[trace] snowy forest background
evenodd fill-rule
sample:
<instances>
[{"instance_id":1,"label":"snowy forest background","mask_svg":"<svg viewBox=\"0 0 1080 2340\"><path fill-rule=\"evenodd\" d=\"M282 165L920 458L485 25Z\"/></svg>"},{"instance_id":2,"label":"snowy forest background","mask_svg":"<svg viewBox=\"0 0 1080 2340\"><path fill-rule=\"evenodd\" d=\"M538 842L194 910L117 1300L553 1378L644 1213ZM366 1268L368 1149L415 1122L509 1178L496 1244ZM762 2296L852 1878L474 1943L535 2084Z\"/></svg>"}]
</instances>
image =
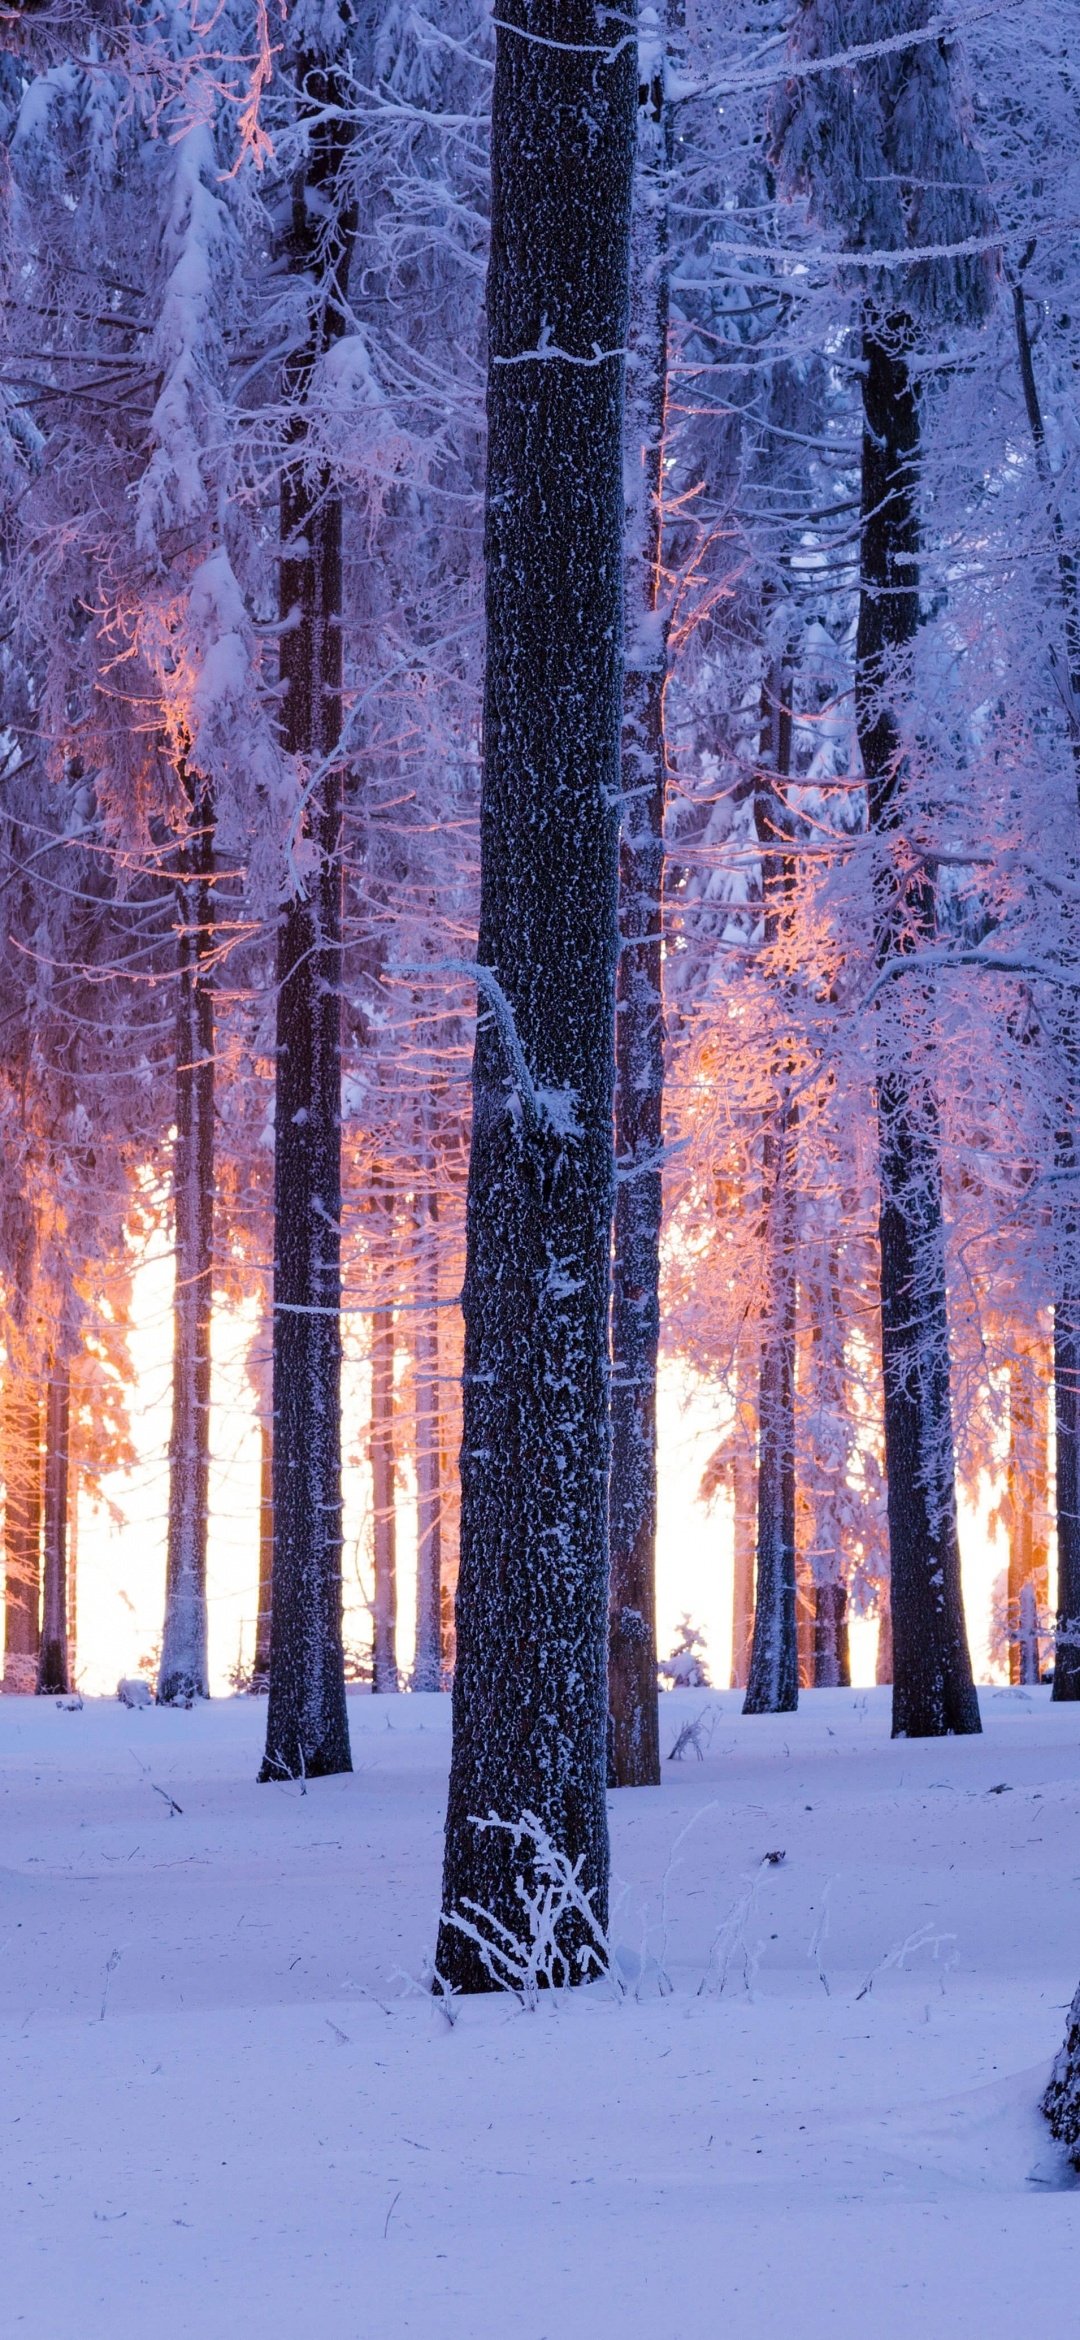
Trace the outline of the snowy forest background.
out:
<instances>
[{"instance_id":1,"label":"snowy forest background","mask_svg":"<svg viewBox=\"0 0 1080 2340\"><path fill-rule=\"evenodd\" d=\"M271 1660L275 1070L283 947L317 967L299 1025L317 1050L340 1003L346 1667L350 1679L406 1687L395 1641L396 1536L417 1549L417 1688L448 1683L458 1559L461 1324L481 790L489 120L495 32L486 8L144 0L0 8L3 326L0 348L3 987L0 1007L5 1689L64 1688L77 1665L75 1494L100 1494L132 1459L147 1389L172 1396L168 1464L144 1478L142 1566L170 1579L162 1692L206 1691L206 1537L236 1494L227 1473L208 1479L211 1322L226 1450L258 1423L262 1499L231 1533L247 1539L244 1640L209 1607L214 1678L265 1684ZM879 1234L881 1104L891 1079L918 1098L916 1146L933 1152L943 1200L951 1480L999 1528L989 1637L998 1678L1038 1680L1053 1667L1063 1419L1075 1482L1079 1337L1074 1038L1080 877L1080 608L1076 584L1079 144L1071 11L1057 0L933 11L924 0L670 1L638 25L639 105L625 446L628 746L624 746L623 919L637 917L663 825L663 1120L626 1133L626 1164L663 1177L659 1351L664 1384L716 1426L679 1504L716 1504L708 1534L734 1551L733 1681L750 1665L755 1550L794 1555L796 1660L801 1684L843 1682L855 1620L878 1620L878 1679L891 1679ZM867 317L891 366L906 455L910 626L868 651ZM305 573L336 557L324 531L340 515L339 603L307 626ZM877 774L867 771L866 686L889 698L896 728ZM340 939L319 922L326 872L339 852ZM316 1313L336 1271L332 1245L303 1271Z\"/></svg>"}]
</instances>

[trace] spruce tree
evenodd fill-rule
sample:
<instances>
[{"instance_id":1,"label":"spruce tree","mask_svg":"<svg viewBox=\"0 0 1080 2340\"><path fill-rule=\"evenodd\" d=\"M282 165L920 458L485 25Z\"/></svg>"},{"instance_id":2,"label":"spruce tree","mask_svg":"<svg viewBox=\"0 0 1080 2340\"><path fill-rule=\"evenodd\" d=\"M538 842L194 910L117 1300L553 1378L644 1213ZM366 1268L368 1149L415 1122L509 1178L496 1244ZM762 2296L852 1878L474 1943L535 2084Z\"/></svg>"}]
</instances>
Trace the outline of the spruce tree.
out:
<instances>
[{"instance_id":1,"label":"spruce tree","mask_svg":"<svg viewBox=\"0 0 1080 2340\"><path fill-rule=\"evenodd\" d=\"M905 249L929 253L977 237L989 222L981 169L961 129L949 56L938 39L918 37L931 16L927 0L866 0L854 10L836 0L814 0L801 12L792 47L801 63L897 36L903 44L848 67L791 80L774 119L775 146L787 176L850 250L889 255L861 270L863 430L859 615L856 654L856 721L867 791L868 825L881 841L875 864L875 954L881 970L933 939L934 885L910 844L920 808L909 765L914 645L919 628L921 410L917 368L920 354L984 318L990 296L987 262L979 253L898 261ZM891 1577L894 1736L924 1736L981 1729L963 1617L957 1525L938 1107L924 1044L928 1002L907 976L879 1008L877 1086L880 1186L881 1324Z\"/></svg>"},{"instance_id":2,"label":"spruce tree","mask_svg":"<svg viewBox=\"0 0 1080 2340\"><path fill-rule=\"evenodd\" d=\"M477 1828L476 1818L536 1815L606 1920L608 1850L605 1808L609 1269L614 1178L612 1123L622 689L623 395L637 58L625 17L579 0L508 0L498 32L493 102L486 532L487 653L481 827L480 1005L473 1071L473 1124L468 1188L461 1544L451 1765L438 1971L458 1988L491 1988L483 1957L452 1921L470 1903L520 1933L519 1860L502 1832Z\"/></svg>"},{"instance_id":3,"label":"spruce tree","mask_svg":"<svg viewBox=\"0 0 1080 2340\"><path fill-rule=\"evenodd\" d=\"M356 222L343 192L342 174L351 139L344 11L303 12L290 63L304 143L293 183L285 256L303 294L306 321L282 368L290 440L280 490L282 746L295 761L301 804L294 883L280 914L277 955L273 1341L273 1565L270 1680L262 1780L336 1773L351 1768L345 1693L341 1606L341 1124L342 766L337 754L342 718L342 507L334 478L309 451L306 406L321 358L346 331L348 275Z\"/></svg>"}]
</instances>

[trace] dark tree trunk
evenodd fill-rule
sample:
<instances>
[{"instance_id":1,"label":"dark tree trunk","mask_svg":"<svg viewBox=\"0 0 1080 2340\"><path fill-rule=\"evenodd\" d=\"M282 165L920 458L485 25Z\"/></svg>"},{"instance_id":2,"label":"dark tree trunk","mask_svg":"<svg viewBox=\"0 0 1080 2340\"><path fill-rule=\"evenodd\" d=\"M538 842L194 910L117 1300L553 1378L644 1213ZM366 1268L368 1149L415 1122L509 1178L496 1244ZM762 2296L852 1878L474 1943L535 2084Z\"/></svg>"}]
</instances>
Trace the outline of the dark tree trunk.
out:
<instances>
[{"instance_id":1,"label":"dark tree trunk","mask_svg":"<svg viewBox=\"0 0 1080 2340\"><path fill-rule=\"evenodd\" d=\"M841 1581L817 1582L814 1588L815 1608L814 1616L813 1679L815 1687L850 1687L850 1663L847 1589Z\"/></svg>"},{"instance_id":2,"label":"dark tree trunk","mask_svg":"<svg viewBox=\"0 0 1080 2340\"><path fill-rule=\"evenodd\" d=\"M12 1386L5 1402L5 1603L4 1690L9 1692L30 1693L36 1690L40 1644L41 1555L41 1411L38 1390L32 1382Z\"/></svg>"},{"instance_id":3,"label":"dark tree trunk","mask_svg":"<svg viewBox=\"0 0 1080 2340\"><path fill-rule=\"evenodd\" d=\"M345 333L347 280L356 222L342 198L341 174L352 136L349 79L340 62L301 51L292 62L308 123L306 150L294 183L289 264L308 287L309 304L306 334L284 363L283 380L293 454L282 475L280 609L297 620L281 637L282 739L306 796L299 831L305 862L280 918L277 964L273 1401L274 1565L267 1737L260 1779L331 1774L351 1769L342 1632L342 1518L340 1400L342 772L336 753L342 724L342 512L331 476L306 460L305 405L319 358Z\"/></svg>"},{"instance_id":4,"label":"dark tree trunk","mask_svg":"<svg viewBox=\"0 0 1080 2340\"><path fill-rule=\"evenodd\" d=\"M502 1833L477 1829L473 1815L535 1816L579 1871L600 1923L607 1917L606 1773L610 1252L614 1178L612 1123L622 676L623 394L636 67L621 19L599 16L588 0L507 0L497 48L492 127L492 234L488 292L487 662L481 840L480 1008L475 1052L467 1228L461 1554L443 1912L472 1900L520 1935L519 1859ZM444 1916L437 1949L439 1971L465 1990L492 1987L479 1953Z\"/></svg>"},{"instance_id":5,"label":"dark tree trunk","mask_svg":"<svg viewBox=\"0 0 1080 2340\"><path fill-rule=\"evenodd\" d=\"M926 1038L917 1021L927 1002L907 980L888 989L878 1009L881 1312L893 1647L893 1734L910 1737L979 1732L981 1725L966 1638L957 1529L938 1117L931 1081L912 1053ZM876 878L875 941L879 966L926 941L934 930L934 894L921 862L907 870L900 831L904 816L902 739L897 704L910 685L910 651L919 623L918 469L920 453L918 394L908 364L914 335L906 316L869 316L864 329L861 582L856 665L856 719L867 785L870 827L899 848L883 851Z\"/></svg>"},{"instance_id":6,"label":"dark tree trunk","mask_svg":"<svg viewBox=\"0 0 1080 2340\"><path fill-rule=\"evenodd\" d=\"M259 1572L257 1613L251 1690L266 1693L269 1687L271 1636L274 1528L273 1489L273 1429L271 1421L263 1420L260 1424Z\"/></svg>"},{"instance_id":7,"label":"dark tree trunk","mask_svg":"<svg viewBox=\"0 0 1080 2340\"><path fill-rule=\"evenodd\" d=\"M786 1063L780 1063L776 1102L767 1119L763 1144L763 1194L764 1294L758 1406L758 1480L756 1594L753 1635L744 1714L792 1711L798 1704L799 1668L796 1610L795 1470L796 1202L796 1115ZM770 670L765 686L758 775L754 798L755 826L762 853L764 944L773 950L781 942L795 883L794 860L778 848L790 830L784 788L791 764L791 673L782 661Z\"/></svg>"},{"instance_id":8,"label":"dark tree trunk","mask_svg":"<svg viewBox=\"0 0 1080 2340\"><path fill-rule=\"evenodd\" d=\"M671 131L664 93L664 54L642 46L638 98L638 141L632 225L627 385L627 623L623 750L623 803L619 863L619 956L617 981L615 1123L616 1189L612 1266L609 1653L610 1785L635 1786L660 1782L655 1605L657 1500L656 1425L664 1044L662 953L666 751L664 719L668 632L660 614L663 470L669 307L666 207Z\"/></svg>"},{"instance_id":9,"label":"dark tree trunk","mask_svg":"<svg viewBox=\"0 0 1080 2340\"><path fill-rule=\"evenodd\" d=\"M820 1462L821 1439L815 1434L818 1420L824 1429L827 1448L845 1414L844 1365L845 1332L837 1245L827 1244L819 1272L811 1272L806 1279L807 1300L812 1319L808 1359L810 1377L808 1437L820 1449L813 1499L813 1641L810 1680L814 1687L849 1687L850 1665L847 1588L844 1582L844 1553L841 1520L845 1473L836 1473L835 1462L826 1479Z\"/></svg>"},{"instance_id":10,"label":"dark tree trunk","mask_svg":"<svg viewBox=\"0 0 1080 2340\"><path fill-rule=\"evenodd\" d=\"M442 1528L441 1415L439 1383L438 1242L437 1197L422 1190L417 1200L417 1262L414 1358L416 1405L417 1549L416 1639L412 1684L415 1691L437 1691L442 1688L441 1601Z\"/></svg>"},{"instance_id":11,"label":"dark tree trunk","mask_svg":"<svg viewBox=\"0 0 1080 2340\"><path fill-rule=\"evenodd\" d=\"M373 1690L377 1692L396 1692L400 1688L396 1651L397 1599L396 1524L396 1464L394 1430L394 1313L392 1307L380 1307L374 1311L372 1338L372 1401L370 1447L372 1469L374 1589Z\"/></svg>"},{"instance_id":12,"label":"dark tree trunk","mask_svg":"<svg viewBox=\"0 0 1080 2340\"><path fill-rule=\"evenodd\" d=\"M69 1429L70 1407L69 1368L65 1358L54 1359L46 1394L45 1441L44 1560L41 1638L37 1679L38 1693L67 1693L70 1688L68 1624L67 1541L69 1475Z\"/></svg>"},{"instance_id":13,"label":"dark tree trunk","mask_svg":"<svg viewBox=\"0 0 1080 2340\"><path fill-rule=\"evenodd\" d=\"M214 1008L209 966L213 937L214 816L210 789L201 775L182 766L180 774L189 799L189 831L182 848L178 890L180 963L175 1065L176 1137L173 1178L175 1235L173 1405L169 1460L169 1509L164 1630L157 1691L158 1702L190 1706L195 1698L208 1696L206 1568L208 1512L214 1185Z\"/></svg>"},{"instance_id":14,"label":"dark tree trunk","mask_svg":"<svg viewBox=\"0 0 1080 2340\"><path fill-rule=\"evenodd\" d=\"M1080 1050L1073 1027L1074 1008L1070 1001L1062 1042L1065 1071L1062 1123L1056 1142L1056 1168L1064 1174L1065 1201L1055 1211L1054 1353L1058 1568L1058 1606L1052 1698L1060 1702L1080 1701L1080 1210L1067 1196L1080 1168L1076 1135L1080 1114ZM1020 373L1039 480L1046 498L1054 541L1065 639L1065 673L1058 672L1068 713L1074 769L1080 794L1080 594L1075 557L1068 543L1048 454L1022 283L1012 289Z\"/></svg>"}]
</instances>

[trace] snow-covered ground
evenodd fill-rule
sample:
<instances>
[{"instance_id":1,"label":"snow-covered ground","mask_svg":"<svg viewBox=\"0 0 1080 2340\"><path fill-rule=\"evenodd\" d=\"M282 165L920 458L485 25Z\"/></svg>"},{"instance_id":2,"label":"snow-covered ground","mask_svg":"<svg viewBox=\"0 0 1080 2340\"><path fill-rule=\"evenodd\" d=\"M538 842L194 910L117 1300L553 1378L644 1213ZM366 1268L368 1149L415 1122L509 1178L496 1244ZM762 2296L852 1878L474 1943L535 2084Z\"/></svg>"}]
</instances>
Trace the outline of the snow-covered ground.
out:
<instances>
[{"instance_id":1,"label":"snow-covered ground","mask_svg":"<svg viewBox=\"0 0 1080 2340\"><path fill-rule=\"evenodd\" d=\"M449 1708L441 1698L350 1698L355 1774L309 1786L254 1784L266 1708L238 1699L188 1714L0 1699L0 1992L2 1996L0 2315L5 2333L88 2339L154 2327L175 2340L399 2340L766 2340L996 2340L1071 2328L1080 2289L1080 2193L1066 2186L1035 2108L1080 1970L1080 1710L1050 1707L1047 1692L982 1691L983 1740L890 1744L887 1692L805 1694L797 1717L741 1719L733 1694L679 1693L662 1699L665 1755L681 1722L701 1716L705 1757L665 1763L663 1788L611 1796L617 1940L638 1996L594 1988L527 2014L506 1998L463 2002L453 2028L418 1989L436 1918Z\"/></svg>"}]
</instances>

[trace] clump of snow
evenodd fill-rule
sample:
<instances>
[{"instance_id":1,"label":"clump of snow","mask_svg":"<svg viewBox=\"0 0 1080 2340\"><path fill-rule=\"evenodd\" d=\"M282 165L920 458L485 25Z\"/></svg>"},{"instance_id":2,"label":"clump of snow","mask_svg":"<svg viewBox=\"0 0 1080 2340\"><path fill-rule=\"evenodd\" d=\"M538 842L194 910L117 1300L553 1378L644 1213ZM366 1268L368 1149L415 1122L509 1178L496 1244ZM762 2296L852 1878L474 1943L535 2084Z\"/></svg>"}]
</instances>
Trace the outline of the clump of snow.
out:
<instances>
[{"instance_id":1,"label":"clump of snow","mask_svg":"<svg viewBox=\"0 0 1080 2340\"><path fill-rule=\"evenodd\" d=\"M118 1681L116 1694L118 1700L129 1709L149 1707L153 1704L153 1696L149 1685L142 1677L123 1677Z\"/></svg>"}]
</instances>

